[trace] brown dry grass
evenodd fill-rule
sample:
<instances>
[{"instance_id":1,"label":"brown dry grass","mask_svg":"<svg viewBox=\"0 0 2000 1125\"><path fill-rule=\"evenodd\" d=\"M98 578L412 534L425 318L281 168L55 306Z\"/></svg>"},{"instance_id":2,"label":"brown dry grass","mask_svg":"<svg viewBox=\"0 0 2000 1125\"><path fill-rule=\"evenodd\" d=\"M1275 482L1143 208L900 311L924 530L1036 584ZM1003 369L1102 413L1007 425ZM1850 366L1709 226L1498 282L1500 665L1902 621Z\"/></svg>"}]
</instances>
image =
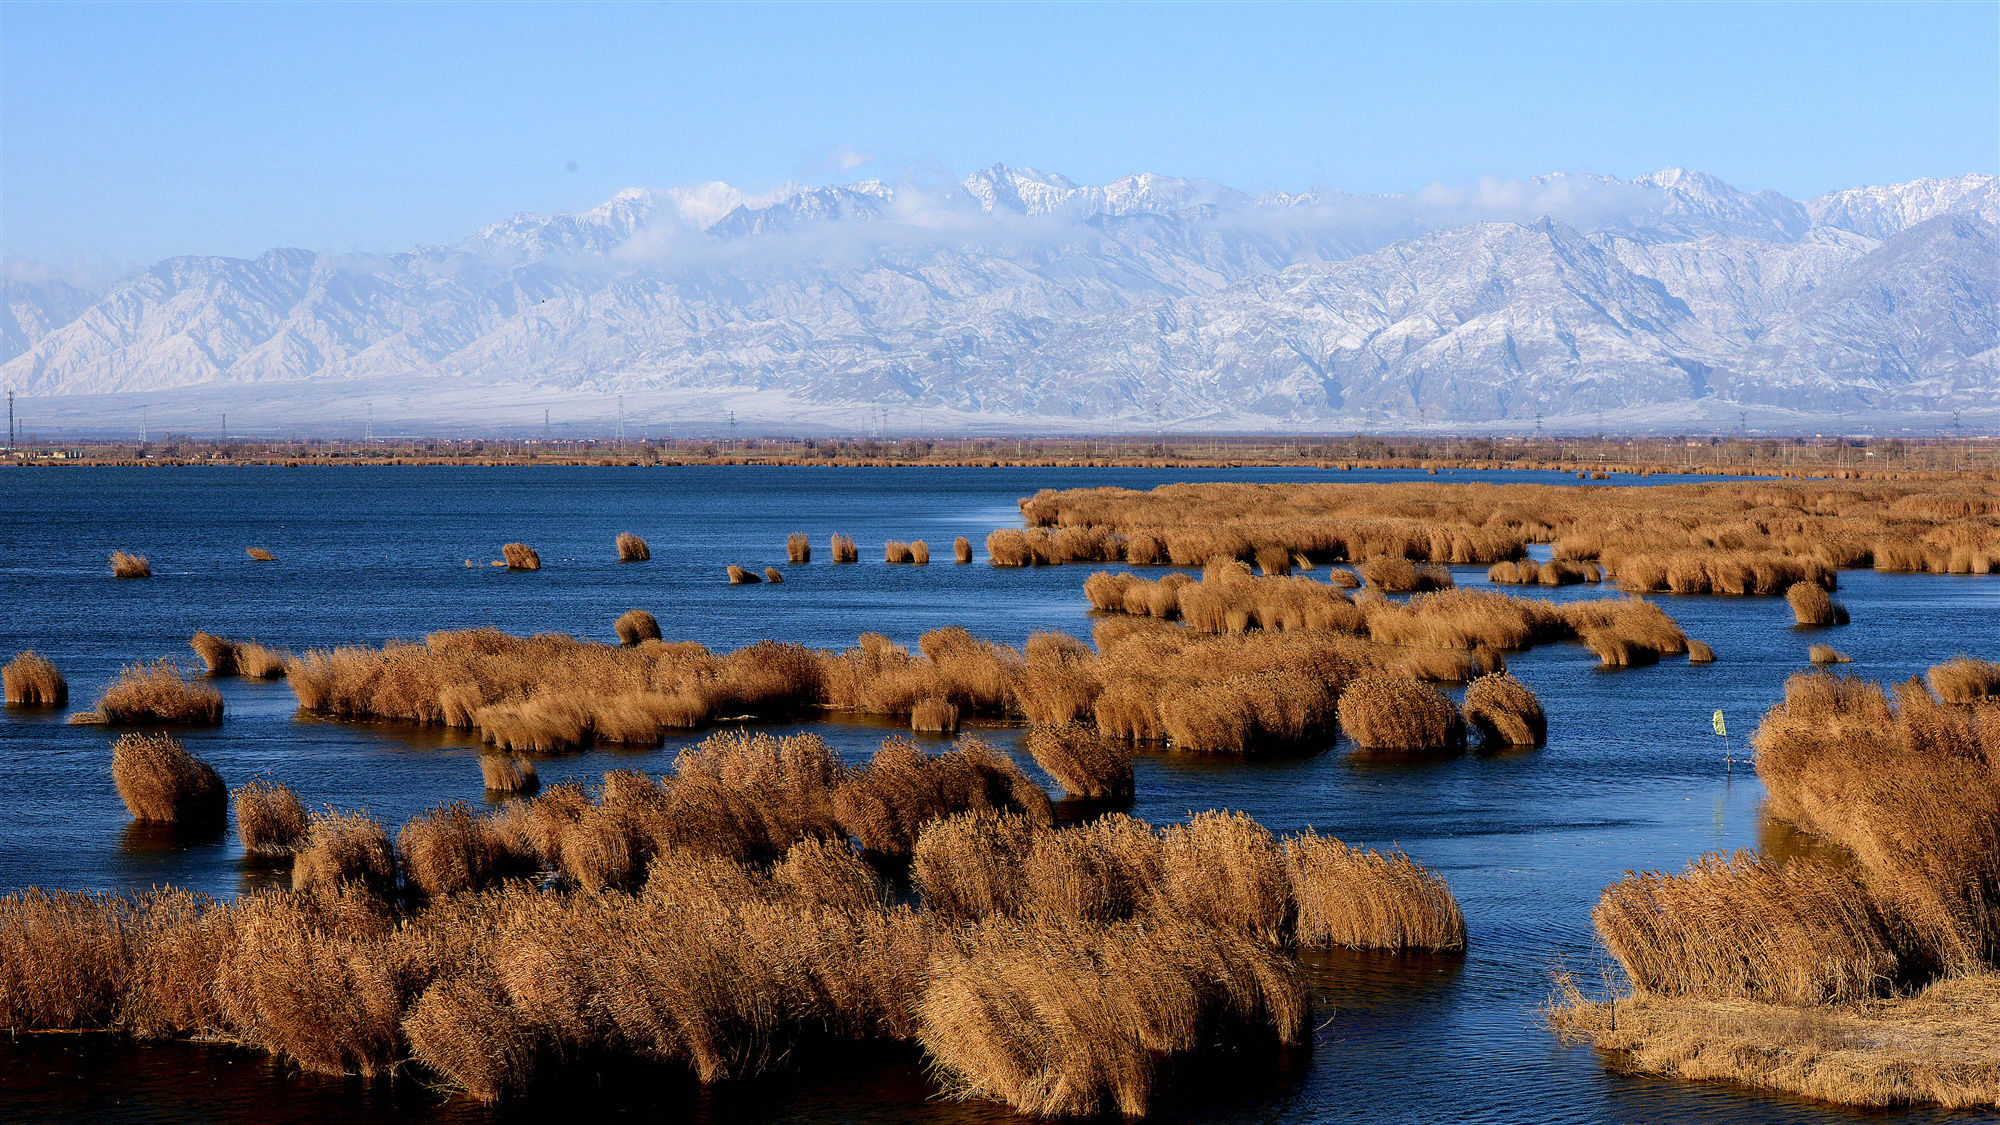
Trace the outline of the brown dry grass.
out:
<instances>
[{"instance_id":1,"label":"brown dry grass","mask_svg":"<svg viewBox=\"0 0 2000 1125\"><path fill-rule=\"evenodd\" d=\"M787 541L787 552L788 562L795 564L805 564L810 562L811 552L809 539L803 532L794 532L789 535Z\"/></svg>"},{"instance_id":2,"label":"brown dry grass","mask_svg":"<svg viewBox=\"0 0 2000 1125\"><path fill-rule=\"evenodd\" d=\"M962 536L956 536L953 543L954 559L957 564L970 564L973 560L973 550L969 538Z\"/></svg>"},{"instance_id":3,"label":"brown dry grass","mask_svg":"<svg viewBox=\"0 0 2000 1125\"><path fill-rule=\"evenodd\" d=\"M110 565L114 577L121 579L151 577L151 569L149 561L143 556L131 554L121 550L112 552L110 559Z\"/></svg>"},{"instance_id":4,"label":"brown dry grass","mask_svg":"<svg viewBox=\"0 0 2000 1125\"><path fill-rule=\"evenodd\" d=\"M509 570L538 570L542 567L539 554L532 548L520 543L508 543L503 546L502 551L505 564Z\"/></svg>"},{"instance_id":5,"label":"brown dry grass","mask_svg":"<svg viewBox=\"0 0 2000 1125\"><path fill-rule=\"evenodd\" d=\"M221 696L210 686L193 682L166 658L153 663L126 665L98 701L94 712L102 721L118 724L213 725L221 722L224 708Z\"/></svg>"},{"instance_id":6,"label":"brown dry grass","mask_svg":"<svg viewBox=\"0 0 2000 1125\"><path fill-rule=\"evenodd\" d=\"M234 642L234 656L239 675L257 679L273 679L282 677L291 658L288 652L273 649L253 641Z\"/></svg>"},{"instance_id":7,"label":"brown dry grass","mask_svg":"<svg viewBox=\"0 0 2000 1125\"><path fill-rule=\"evenodd\" d=\"M916 701L911 710L911 727L913 731L924 733L947 734L957 732L960 716L958 705L947 699L930 697Z\"/></svg>"},{"instance_id":8,"label":"brown dry grass","mask_svg":"<svg viewBox=\"0 0 2000 1125\"><path fill-rule=\"evenodd\" d=\"M531 793L539 788L540 782L537 770L530 760L516 756L499 754L481 754L480 765L484 787L489 793Z\"/></svg>"},{"instance_id":9,"label":"brown dry grass","mask_svg":"<svg viewBox=\"0 0 2000 1125\"><path fill-rule=\"evenodd\" d=\"M1341 695L1338 710L1341 730L1361 749L1407 753L1434 752L1462 748L1466 731L1458 710L1440 693L1417 681L1382 673L1370 673L1353 681Z\"/></svg>"},{"instance_id":10,"label":"brown dry grass","mask_svg":"<svg viewBox=\"0 0 2000 1125\"><path fill-rule=\"evenodd\" d=\"M1962 654L1927 670L1926 677L1933 692L1946 703L1971 704L2000 695L2000 662L1984 661Z\"/></svg>"},{"instance_id":11,"label":"brown dry grass","mask_svg":"<svg viewBox=\"0 0 2000 1125\"><path fill-rule=\"evenodd\" d=\"M362 813L340 813L330 810L310 816L306 841L295 853L291 884L296 891L321 890L336 893L352 888L382 899L392 898L396 890L397 870L396 857L388 834L380 822Z\"/></svg>"},{"instance_id":12,"label":"brown dry grass","mask_svg":"<svg viewBox=\"0 0 2000 1125\"><path fill-rule=\"evenodd\" d=\"M636 608L625 611L614 621L614 630L621 643L626 646L636 645L644 641L661 639L661 634L657 620L650 612Z\"/></svg>"},{"instance_id":13,"label":"brown dry grass","mask_svg":"<svg viewBox=\"0 0 2000 1125\"><path fill-rule=\"evenodd\" d=\"M287 786L259 778L231 792L239 840L246 853L264 855L291 855L305 841L308 831L308 815L298 796Z\"/></svg>"},{"instance_id":14,"label":"brown dry grass","mask_svg":"<svg viewBox=\"0 0 2000 1125\"><path fill-rule=\"evenodd\" d=\"M1839 1105L1878 1108L1931 1105L1954 1109L1995 1109L2000 1100L2000 973L1986 973L1937 982L1918 994L1835 1007L1806 1007L1732 999L1644 996L1606 1001L1586 997L1568 977L1560 980L1548 1013L1551 1025L1567 1042L1588 1042L1612 1055L1619 1069L1782 1091Z\"/></svg>"},{"instance_id":15,"label":"brown dry grass","mask_svg":"<svg viewBox=\"0 0 2000 1125\"><path fill-rule=\"evenodd\" d=\"M1539 746L1546 740L1547 726L1545 715L1536 696L1521 682L1504 672L1480 676L1469 685L1461 708L1468 726L1489 743L1512 746Z\"/></svg>"},{"instance_id":16,"label":"brown dry grass","mask_svg":"<svg viewBox=\"0 0 2000 1125\"><path fill-rule=\"evenodd\" d=\"M275 561L274 557L268 550L257 547L251 547L246 549L246 555L254 561Z\"/></svg>"},{"instance_id":17,"label":"brown dry grass","mask_svg":"<svg viewBox=\"0 0 2000 1125\"><path fill-rule=\"evenodd\" d=\"M1100 734L1094 727L1075 722L1031 726L1024 741L1026 749L1040 767L1059 783L1070 796L1091 800L1129 800L1133 794L1132 756L1129 749Z\"/></svg>"},{"instance_id":18,"label":"brown dry grass","mask_svg":"<svg viewBox=\"0 0 2000 1125\"><path fill-rule=\"evenodd\" d=\"M1809 661L1816 665L1827 665L1851 662L1851 657L1829 645L1824 643L1815 643L1809 647L1808 654Z\"/></svg>"},{"instance_id":19,"label":"brown dry grass","mask_svg":"<svg viewBox=\"0 0 2000 1125\"><path fill-rule=\"evenodd\" d=\"M852 564L858 562L858 550L852 538L843 534L834 534L830 540L831 561L836 564Z\"/></svg>"},{"instance_id":20,"label":"brown dry grass","mask_svg":"<svg viewBox=\"0 0 2000 1125\"><path fill-rule=\"evenodd\" d=\"M1697 639L1689 638L1687 642L1688 656L1690 664L1708 664L1716 661L1716 655L1711 646Z\"/></svg>"},{"instance_id":21,"label":"brown dry grass","mask_svg":"<svg viewBox=\"0 0 2000 1125\"><path fill-rule=\"evenodd\" d=\"M210 676L230 676L236 674L236 645L227 639L215 636L199 630L190 639L190 646L203 661Z\"/></svg>"},{"instance_id":22,"label":"brown dry grass","mask_svg":"<svg viewBox=\"0 0 2000 1125\"><path fill-rule=\"evenodd\" d=\"M893 564L906 564L912 561L910 545L904 542L892 540L885 543L884 554L886 563Z\"/></svg>"},{"instance_id":23,"label":"brown dry grass","mask_svg":"<svg viewBox=\"0 0 2000 1125\"><path fill-rule=\"evenodd\" d=\"M1848 623L1849 616L1844 606L1830 597L1824 588L1814 582L1801 581L1788 588L1785 596L1793 611L1797 625L1821 627L1844 625Z\"/></svg>"},{"instance_id":24,"label":"brown dry grass","mask_svg":"<svg viewBox=\"0 0 2000 1125\"><path fill-rule=\"evenodd\" d=\"M762 581L761 576L735 564L730 564L727 568L728 583L733 585L742 584L756 584Z\"/></svg>"},{"instance_id":25,"label":"brown dry grass","mask_svg":"<svg viewBox=\"0 0 2000 1125\"><path fill-rule=\"evenodd\" d=\"M638 561L649 561L651 557L649 545L645 539L633 533L622 532L617 536L616 543L619 560L623 562Z\"/></svg>"},{"instance_id":26,"label":"brown dry grass","mask_svg":"<svg viewBox=\"0 0 2000 1125\"><path fill-rule=\"evenodd\" d=\"M1445 880L1398 851L1387 854L1351 847L1309 829L1284 840L1284 853L1296 907L1295 941L1302 946L1338 946L1361 949L1458 951L1465 947L1465 920Z\"/></svg>"},{"instance_id":27,"label":"brown dry grass","mask_svg":"<svg viewBox=\"0 0 2000 1125\"><path fill-rule=\"evenodd\" d=\"M0 683L4 683L5 700L9 706L26 707L51 707L64 705L68 699L67 682L52 662L31 650L21 652L0 671Z\"/></svg>"},{"instance_id":28,"label":"brown dry grass","mask_svg":"<svg viewBox=\"0 0 2000 1125\"><path fill-rule=\"evenodd\" d=\"M499 882L513 865L513 858L501 833L490 822L477 816L462 802L439 807L410 820L398 833L397 844L405 881L412 890L431 897L482 890Z\"/></svg>"},{"instance_id":29,"label":"brown dry grass","mask_svg":"<svg viewBox=\"0 0 2000 1125\"><path fill-rule=\"evenodd\" d=\"M930 559L930 550L926 542L922 540L915 540L908 545L909 553L909 562L914 565L927 565Z\"/></svg>"},{"instance_id":30,"label":"brown dry grass","mask_svg":"<svg viewBox=\"0 0 2000 1125\"><path fill-rule=\"evenodd\" d=\"M111 775L118 794L134 819L200 827L222 825L226 820L228 792L215 770L169 737L133 733L122 736L112 747Z\"/></svg>"},{"instance_id":31,"label":"brown dry grass","mask_svg":"<svg viewBox=\"0 0 2000 1125\"><path fill-rule=\"evenodd\" d=\"M774 567L765 567L763 572L766 583L782 583L784 580L782 573Z\"/></svg>"}]
</instances>

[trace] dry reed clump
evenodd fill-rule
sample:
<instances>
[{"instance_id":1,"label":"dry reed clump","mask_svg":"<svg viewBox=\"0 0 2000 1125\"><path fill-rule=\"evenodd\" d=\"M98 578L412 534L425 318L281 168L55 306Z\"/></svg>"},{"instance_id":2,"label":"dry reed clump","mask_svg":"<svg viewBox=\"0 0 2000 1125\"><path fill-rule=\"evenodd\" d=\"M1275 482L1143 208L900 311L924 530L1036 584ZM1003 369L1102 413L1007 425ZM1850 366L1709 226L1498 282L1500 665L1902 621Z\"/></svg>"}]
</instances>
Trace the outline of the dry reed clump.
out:
<instances>
[{"instance_id":1,"label":"dry reed clump","mask_svg":"<svg viewBox=\"0 0 2000 1125\"><path fill-rule=\"evenodd\" d=\"M994 917L1021 915L1027 885L1023 868L1036 837L1035 827L1019 814L981 810L958 813L929 822L911 845L911 884L920 891L925 911L950 923L968 923Z\"/></svg>"},{"instance_id":2,"label":"dry reed clump","mask_svg":"<svg viewBox=\"0 0 2000 1125\"><path fill-rule=\"evenodd\" d=\"M166 658L153 663L125 665L118 679L100 696L94 714L106 722L117 724L213 725L221 722L224 709L222 698L212 687L192 682Z\"/></svg>"},{"instance_id":3,"label":"dry reed clump","mask_svg":"<svg viewBox=\"0 0 2000 1125\"><path fill-rule=\"evenodd\" d=\"M1489 583L1504 585L1538 585L1551 587L1601 581L1602 575L1595 563L1578 564L1561 558L1538 564L1533 559L1501 561L1488 568Z\"/></svg>"},{"instance_id":4,"label":"dry reed clump","mask_svg":"<svg viewBox=\"0 0 2000 1125\"><path fill-rule=\"evenodd\" d=\"M539 553L522 543L508 543L502 547L503 558L507 568L511 570L538 570L542 567Z\"/></svg>"},{"instance_id":5,"label":"dry reed clump","mask_svg":"<svg viewBox=\"0 0 2000 1125\"><path fill-rule=\"evenodd\" d=\"M1445 880L1399 851L1387 855L1348 846L1331 837L1323 837L1310 829L1284 839L1284 855L1296 908L1295 939L1299 946L1337 946L1360 949L1457 951L1464 949L1466 937L1463 916Z\"/></svg>"},{"instance_id":6,"label":"dry reed clump","mask_svg":"<svg viewBox=\"0 0 2000 1125\"><path fill-rule=\"evenodd\" d=\"M1237 931L1265 945L1278 946L1290 939L1295 918L1295 905L1281 847L1268 830L1241 812L1208 811L1197 814L1187 822L1167 827L1161 834L1159 893L1164 907L1177 916L1214 928Z\"/></svg>"},{"instance_id":7,"label":"dry reed clump","mask_svg":"<svg viewBox=\"0 0 2000 1125\"><path fill-rule=\"evenodd\" d=\"M794 564L805 564L810 562L811 554L809 539L804 533L794 532L789 535L787 541L787 554L788 562Z\"/></svg>"},{"instance_id":8,"label":"dry reed clump","mask_svg":"<svg viewBox=\"0 0 2000 1125\"><path fill-rule=\"evenodd\" d=\"M246 555L254 561L275 561L274 557L268 550L257 547L246 548Z\"/></svg>"},{"instance_id":9,"label":"dry reed clump","mask_svg":"<svg viewBox=\"0 0 2000 1125\"><path fill-rule=\"evenodd\" d=\"M919 1004L920 1040L952 1094L998 1100L1023 1113L1041 1116L1088 1116L1115 1109L1131 1117L1146 1114L1164 1062L1218 1042L1298 1042L1309 1006L1301 979L1290 960L1243 938L1196 926L1086 928L994 922L967 935L964 950L938 956Z\"/></svg>"},{"instance_id":10,"label":"dry reed clump","mask_svg":"<svg viewBox=\"0 0 2000 1125\"><path fill-rule=\"evenodd\" d=\"M909 562L914 565L927 565L930 558L930 551L926 542L922 540L915 540L908 545L909 555Z\"/></svg>"},{"instance_id":11,"label":"dry reed clump","mask_svg":"<svg viewBox=\"0 0 2000 1125\"><path fill-rule=\"evenodd\" d=\"M1621 1070L1781 1091L1838 1105L1877 1108L1925 1106L1975 1110L2000 1106L2000 1038L1992 1033L1993 1014L2000 1009L2000 974L1986 973L1936 982L1918 994L1831 1008L1648 995L1607 1001L1587 998L1568 976L1561 976L1547 1013L1551 1026L1565 1042L1586 1042L1616 1054Z\"/></svg>"},{"instance_id":12,"label":"dry reed clump","mask_svg":"<svg viewBox=\"0 0 2000 1125\"><path fill-rule=\"evenodd\" d=\"M661 640L661 634L657 620L649 611L634 608L626 611L614 621L614 630L622 645L632 646L648 640Z\"/></svg>"},{"instance_id":13,"label":"dry reed clump","mask_svg":"<svg viewBox=\"0 0 2000 1125\"><path fill-rule=\"evenodd\" d=\"M1962 654L1948 661L1931 667L1925 676L1933 692L1944 702L1955 704L1971 704L2000 695L2000 663L1980 660Z\"/></svg>"},{"instance_id":14,"label":"dry reed clump","mask_svg":"<svg viewBox=\"0 0 2000 1125\"><path fill-rule=\"evenodd\" d=\"M287 786L259 778L235 790L230 795L233 802L239 840L246 853L258 855L292 855L307 838L308 822L306 810L297 795Z\"/></svg>"},{"instance_id":15,"label":"dry reed clump","mask_svg":"<svg viewBox=\"0 0 2000 1125\"><path fill-rule=\"evenodd\" d=\"M911 560L911 554L909 545L901 541L892 540L885 543L885 562L891 564L908 564Z\"/></svg>"},{"instance_id":16,"label":"dry reed clump","mask_svg":"<svg viewBox=\"0 0 2000 1125\"><path fill-rule=\"evenodd\" d=\"M1341 730L1361 749L1411 753L1450 750L1462 747L1466 733L1458 710L1440 693L1417 681L1382 673L1370 673L1357 678L1341 693L1338 710Z\"/></svg>"},{"instance_id":17,"label":"dry reed clump","mask_svg":"<svg viewBox=\"0 0 2000 1125\"><path fill-rule=\"evenodd\" d=\"M291 883L294 891L321 890L336 893L352 888L383 900L394 898L397 876L396 856L382 823L361 813L338 813L330 810L310 816L306 842L296 850Z\"/></svg>"},{"instance_id":18,"label":"dry reed clump","mask_svg":"<svg viewBox=\"0 0 2000 1125\"><path fill-rule=\"evenodd\" d=\"M144 556L129 554L120 550L111 553L110 564L114 578L124 579L133 578L151 578L151 565Z\"/></svg>"},{"instance_id":19,"label":"dry reed clump","mask_svg":"<svg viewBox=\"0 0 2000 1125\"><path fill-rule=\"evenodd\" d=\"M166 736L134 734L123 735L112 747L111 775L117 792L134 819L197 827L220 826L226 819L228 792L214 768L185 750L176 740Z\"/></svg>"},{"instance_id":20,"label":"dry reed clump","mask_svg":"<svg viewBox=\"0 0 2000 1125\"><path fill-rule=\"evenodd\" d=\"M1851 657L1829 645L1824 643L1817 643L1809 646L1808 655L1810 662L1816 665L1826 665L1851 662Z\"/></svg>"},{"instance_id":21,"label":"dry reed clump","mask_svg":"<svg viewBox=\"0 0 2000 1125\"><path fill-rule=\"evenodd\" d=\"M1632 873L1606 890L1592 914L1599 936L1637 990L1650 994L1712 998L1737 998L1796 1004L1838 1003L1883 994L1898 980L1900 965L1891 936L1864 887L1851 876L1825 864L1803 861L1778 864L1743 852L1732 858L1711 854L1692 863L1684 874Z\"/></svg>"},{"instance_id":22,"label":"dry reed clump","mask_svg":"<svg viewBox=\"0 0 2000 1125\"><path fill-rule=\"evenodd\" d=\"M236 674L236 645L227 639L215 636L199 630L190 639L190 646L204 662L210 676L230 676Z\"/></svg>"},{"instance_id":23,"label":"dry reed clump","mask_svg":"<svg viewBox=\"0 0 2000 1125\"><path fill-rule=\"evenodd\" d=\"M488 821L475 815L462 801L431 810L412 819L399 832L396 844L405 881L413 891L432 897L482 890L495 884L508 872L513 858L500 832Z\"/></svg>"},{"instance_id":24,"label":"dry reed clump","mask_svg":"<svg viewBox=\"0 0 2000 1125\"><path fill-rule=\"evenodd\" d=\"M969 564L973 561L973 550L969 538L961 535L954 538L953 547L955 562L960 565Z\"/></svg>"},{"instance_id":25,"label":"dry reed clump","mask_svg":"<svg viewBox=\"0 0 2000 1125\"><path fill-rule=\"evenodd\" d=\"M784 580L782 573L775 568L767 566L764 570L764 577L766 582L771 583L782 583Z\"/></svg>"},{"instance_id":26,"label":"dry reed clump","mask_svg":"<svg viewBox=\"0 0 2000 1125\"><path fill-rule=\"evenodd\" d=\"M52 662L31 650L21 652L0 671L7 705L21 707L52 707L64 705L68 699L67 682Z\"/></svg>"},{"instance_id":27,"label":"dry reed clump","mask_svg":"<svg viewBox=\"0 0 2000 1125\"><path fill-rule=\"evenodd\" d=\"M942 755L928 756L904 738L886 739L867 767L846 779L832 795L831 808L842 830L853 837L867 855L896 860L909 856L926 823L962 812L991 811L1019 813L1038 825L1052 822L1050 799L1007 756L978 739L966 737Z\"/></svg>"},{"instance_id":28,"label":"dry reed clump","mask_svg":"<svg viewBox=\"0 0 2000 1125\"><path fill-rule=\"evenodd\" d=\"M1620 587L1633 593L1670 592L1677 594L1713 594L1737 596L1781 594L1802 582L1830 591L1838 582L1834 567L1817 556L1797 557L1778 552L1708 548L1659 554L1640 552L1607 555L1615 560L1615 576Z\"/></svg>"},{"instance_id":29,"label":"dry reed clump","mask_svg":"<svg viewBox=\"0 0 2000 1125\"><path fill-rule=\"evenodd\" d=\"M1433 565L1420 567L1403 557L1377 556L1359 563L1355 569L1369 588L1387 593L1416 592L1452 588L1453 581L1449 571L1443 567Z\"/></svg>"},{"instance_id":30,"label":"dry reed clump","mask_svg":"<svg viewBox=\"0 0 2000 1125\"><path fill-rule=\"evenodd\" d=\"M257 642L243 641L234 643L236 667L239 675L256 679L273 679L283 677L290 659L289 653L272 649Z\"/></svg>"},{"instance_id":31,"label":"dry reed clump","mask_svg":"<svg viewBox=\"0 0 2000 1125\"><path fill-rule=\"evenodd\" d=\"M1479 676L1469 685L1461 708L1468 726L1489 743L1512 746L1539 746L1546 740L1547 726L1543 710L1534 693L1518 680L1504 672Z\"/></svg>"},{"instance_id":32,"label":"dry reed clump","mask_svg":"<svg viewBox=\"0 0 2000 1125\"><path fill-rule=\"evenodd\" d=\"M911 727L913 731L924 733L946 734L955 733L958 728L960 717L958 706L950 700L936 697L929 697L916 701L911 710Z\"/></svg>"},{"instance_id":33,"label":"dry reed clump","mask_svg":"<svg viewBox=\"0 0 2000 1125\"><path fill-rule=\"evenodd\" d=\"M640 561L650 561L650 546L645 539L633 533L621 532L615 540L620 562Z\"/></svg>"},{"instance_id":34,"label":"dry reed clump","mask_svg":"<svg viewBox=\"0 0 2000 1125\"><path fill-rule=\"evenodd\" d=\"M1707 664L1715 662L1717 656L1711 646L1697 639L1687 638L1688 659L1691 664Z\"/></svg>"},{"instance_id":35,"label":"dry reed clump","mask_svg":"<svg viewBox=\"0 0 2000 1125\"><path fill-rule=\"evenodd\" d=\"M126 899L89 893L31 890L0 897L0 1023L8 1032L108 1028L116 1024L130 972L132 933Z\"/></svg>"},{"instance_id":36,"label":"dry reed clump","mask_svg":"<svg viewBox=\"0 0 2000 1125\"><path fill-rule=\"evenodd\" d=\"M751 572L740 566L732 564L727 567L728 583L733 585L742 584L756 584L762 581L761 576Z\"/></svg>"},{"instance_id":37,"label":"dry reed clump","mask_svg":"<svg viewBox=\"0 0 2000 1125\"><path fill-rule=\"evenodd\" d=\"M1031 726L1025 739L1025 747L1038 765L1060 784L1070 796L1093 800L1129 800L1133 793L1133 766L1129 749L1100 734L1094 727L1075 722Z\"/></svg>"},{"instance_id":38,"label":"dry reed clump","mask_svg":"<svg viewBox=\"0 0 2000 1125\"><path fill-rule=\"evenodd\" d=\"M1813 582L1801 581L1788 588L1785 595L1793 611L1798 625L1819 627L1845 625L1850 619L1844 606L1830 597L1824 588Z\"/></svg>"},{"instance_id":39,"label":"dry reed clump","mask_svg":"<svg viewBox=\"0 0 2000 1125\"><path fill-rule=\"evenodd\" d=\"M836 534L831 537L830 544L831 561L836 564L849 564L858 563L858 550L852 538L843 534Z\"/></svg>"},{"instance_id":40,"label":"dry reed clump","mask_svg":"<svg viewBox=\"0 0 2000 1125\"><path fill-rule=\"evenodd\" d=\"M540 782L537 770L530 760L517 756L501 754L481 754L479 760L485 790L490 793L532 793L539 788Z\"/></svg>"},{"instance_id":41,"label":"dry reed clump","mask_svg":"<svg viewBox=\"0 0 2000 1125\"><path fill-rule=\"evenodd\" d=\"M1630 597L1622 599L1602 599L1574 602L1556 608L1565 626L1607 667L1622 667L1654 663L1663 656L1688 652L1688 639L1678 625L1659 607L1641 598Z\"/></svg>"}]
</instances>

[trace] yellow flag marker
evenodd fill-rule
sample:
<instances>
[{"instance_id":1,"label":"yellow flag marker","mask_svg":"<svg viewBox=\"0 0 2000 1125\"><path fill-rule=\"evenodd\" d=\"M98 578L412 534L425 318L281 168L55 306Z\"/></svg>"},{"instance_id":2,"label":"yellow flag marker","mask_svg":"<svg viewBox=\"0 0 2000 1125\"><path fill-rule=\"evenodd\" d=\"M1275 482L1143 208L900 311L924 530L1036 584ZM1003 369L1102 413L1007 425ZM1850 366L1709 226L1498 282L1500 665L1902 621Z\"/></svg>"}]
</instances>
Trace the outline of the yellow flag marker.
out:
<instances>
[{"instance_id":1,"label":"yellow flag marker","mask_svg":"<svg viewBox=\"0 0 2000 1125\"><path fill-rule=\"evenodd\" d=\"M1727 736L1727 732L1723 710L1718 709L1714 712L1712 721L1715 733L1719 736Z\"/></svg>"}]
</instances>

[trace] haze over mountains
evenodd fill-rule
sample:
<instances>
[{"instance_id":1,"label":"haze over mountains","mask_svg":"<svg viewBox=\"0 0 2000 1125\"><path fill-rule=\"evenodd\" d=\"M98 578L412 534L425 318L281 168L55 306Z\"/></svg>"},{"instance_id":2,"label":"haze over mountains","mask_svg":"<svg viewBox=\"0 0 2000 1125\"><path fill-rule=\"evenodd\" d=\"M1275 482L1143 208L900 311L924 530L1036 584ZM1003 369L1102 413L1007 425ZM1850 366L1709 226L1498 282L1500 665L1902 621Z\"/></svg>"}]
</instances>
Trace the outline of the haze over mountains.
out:
<instances>
[{"instance_id":1,"label":"haze over mountains","mask_svg":"<svg viewBox=\"0 0 2000 1125\"><path fill-rule=\"evenodd\" d=\"M1093 187L1029 169L997 166L937 187L859 183L748 195L724 184L625 192L584 213L511 217L452 245L370 257L278 248L252 259L170 258L94 293L57 280L8 280L0 314L0 377L43 424L124 429L144 410L158 427L221 408L237 430L357 430L364 411L382 428L541 428L544 410L601 433L619 409L651 433L714 433L728 409L769 430L887 425L894 430L1407 429L1445 424L1521 430L1535 421L1612 428L1734 428L1740 412L1761 428L1948 422L2000 413L2000 177L1980 175L1851 189L1800 201L1674 168L1633 180L1566 174L1380 197L1320 192L1251 196L1212 182L1140 174Z\"/></svg>"}]
</instances>

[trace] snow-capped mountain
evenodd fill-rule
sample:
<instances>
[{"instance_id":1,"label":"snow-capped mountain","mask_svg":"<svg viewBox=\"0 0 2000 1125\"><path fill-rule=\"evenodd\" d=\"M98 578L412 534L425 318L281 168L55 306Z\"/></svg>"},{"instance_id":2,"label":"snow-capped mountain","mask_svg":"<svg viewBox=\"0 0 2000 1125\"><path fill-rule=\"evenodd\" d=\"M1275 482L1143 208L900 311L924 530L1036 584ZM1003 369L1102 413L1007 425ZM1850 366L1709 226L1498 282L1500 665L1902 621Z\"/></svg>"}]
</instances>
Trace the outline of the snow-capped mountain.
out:
<instances>
[{"instance_id":1,"label":"snow-capped mountain","mask_svg":"<svg viewBox=\"0 0 2000 1125\"><path fill-rule=\"evenodd\" d=\"M674 394L698 412L704 397L751 395L768 423L884 407L1015 426L1243 428L1514 421L1542 416L1714 417L1722 408L1762 406L1801 417L1994 408L2000 401L2000 178L1976 175L1839 191L1807 201L1741 192L1704 173L1672 168L1633 180L1566 174L1374 197L1328 191L1252 196L1212 182L1141 174L1094 186L1031 169L996 165L949 184L789 185L754 196L723 184L624 192L586 212L507 218L456 244L376 257L277 249L250 260L188 256L160 262L94 294L55 282L7 282L0 323L0 381L58 411L68 401L107 417L140 401L184 404L249 396L309 427L316 401L380 392L416 425L484 417L504 391L580 396Z\"/></svg>"}]
</instances>

